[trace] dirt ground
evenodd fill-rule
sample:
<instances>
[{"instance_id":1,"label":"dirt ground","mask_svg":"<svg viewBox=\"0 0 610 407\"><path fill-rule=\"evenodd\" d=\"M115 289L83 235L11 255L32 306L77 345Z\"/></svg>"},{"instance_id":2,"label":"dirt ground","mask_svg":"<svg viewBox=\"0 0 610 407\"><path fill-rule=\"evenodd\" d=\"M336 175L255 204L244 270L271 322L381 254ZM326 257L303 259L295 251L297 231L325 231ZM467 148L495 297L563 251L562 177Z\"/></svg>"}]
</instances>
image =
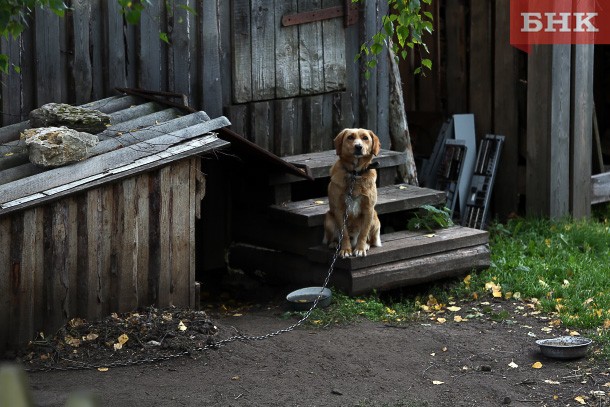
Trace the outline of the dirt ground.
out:
<instances>
[{"instance_id":1,"label":"dirt ground","mask_svg":"<svg viewBox=\"0 0 610 407\"><path fill-rule=\"evenodd\" d=\"M112 316L97 325L75 320L62 333L62 344L35 346L24 353L27 368L43 367L55 358L60 366L68 366L62 357L103 367L72 371L28 372L36 406L62 406L70 393L83 390L97 394L103 406L391 406L595 406L610 405L605 396L610 390L610 368L593 358L597 349L594 345L586 358L569 361L551 360L540 354L534 340L568 334L556 321L537 313L524 302L477 302L456 304L457 311L443 315L444 321L424 313L418 321L396 326L381 322L361 321L353 324L323 328L302 327L270 339L252 342L234 342L220 348L201 352L192 350L189 355L167 361L122 367L102 368L113 363L191 350L236 334L259 335L287 327L297 319L285 317L286 305L277 299L271 303L230 310L215 308L202 313L176 310L143 312L124 316ZM166 321L167 332L159 332L159 321ZM119 332L125 333L129 340L119 339ZM463 322L455 322L455 316L463 317ZM540 368L533 367L536 362L542 363Z\"/></svg>"}]
</instances>

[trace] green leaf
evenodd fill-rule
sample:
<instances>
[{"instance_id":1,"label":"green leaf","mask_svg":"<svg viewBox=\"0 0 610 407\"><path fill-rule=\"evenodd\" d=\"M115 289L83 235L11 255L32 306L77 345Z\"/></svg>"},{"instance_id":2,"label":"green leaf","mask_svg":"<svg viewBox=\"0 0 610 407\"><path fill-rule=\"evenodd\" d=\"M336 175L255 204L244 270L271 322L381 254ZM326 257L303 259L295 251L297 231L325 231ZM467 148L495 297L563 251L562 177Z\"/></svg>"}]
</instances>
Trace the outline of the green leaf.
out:
<instances>
[{"instance_id":1,"label":"green leaf","mask_svg":"<svg viewBox=\"0 0 610 407\"><path fill-rule=\"evenodd\" d=\"M168 44L170 44L168 34L165 32L160 32L159 34L159 38L164 42Z\"/></svg>"},{"instance_id":2,"label":"green leaf","mask_svg":"<svg viewBox=\"0 0 610 407\"><path fill-rule=\"evenodd\" d=\"M421 64L422 62L422 65L429 69L433 68L432 67L432 61L430 59L426 58L427 59L422 59Z\"/></svg>"},{"instance_id":3,"label":"green leaf","mask_svg":"<svg viewBox=\"0 0 610 407\"><path fill-rule=\"evenodd\" d=\"M364 73L364 76L366 80L369 80L371 75L370 71L368 70L367 69Z\"/></svg>"},{"instance_id":4,"label":"green leaf","mask_svg":"<svg viewBox=\"0 0 610 407\"><path fill-rule=\"evenodd\" d=\"M375 55L376 55L380 54L383 49L383 46L379 43L374 43L371 47L371 52Z\"/></svg>"},{"instance_id":5,"label":"green leaf","mask_svg":"<svg viewBox=\"0 0 610 407\"><path fill-rule=\"evenodd\" d=\"M16 65L13 64L12 66L14 71L18 74L22 73L21 72L21 70L20 66Z\"/></svg>"},{"instance_id":6,"label":"green leaf","mask_svg":"<svg viewBox=\"0 0 610 407\"><path fill-rule=\"evenodd\" d=\"M5 54L0 54L0 71L2 71L4 73L8 73L8 69L9 59L7 55Z\"/></svg>"}]
</instances>

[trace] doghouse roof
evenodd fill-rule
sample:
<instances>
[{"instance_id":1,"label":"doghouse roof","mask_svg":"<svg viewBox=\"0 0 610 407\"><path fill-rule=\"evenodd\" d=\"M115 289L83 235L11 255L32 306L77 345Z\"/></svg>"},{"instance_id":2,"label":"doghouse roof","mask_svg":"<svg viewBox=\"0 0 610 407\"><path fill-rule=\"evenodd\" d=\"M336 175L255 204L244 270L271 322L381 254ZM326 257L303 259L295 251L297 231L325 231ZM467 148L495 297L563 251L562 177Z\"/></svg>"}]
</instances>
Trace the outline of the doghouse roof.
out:
<instances>
[{"instance_id":1,"label":"doghouse roof","mask_svg":"<svg viewBox=\"0 0 610 407\"><path fill-rule=\"evenodd\" d=\"M125 95L111 97L83 105L83 107L101 111L111 116L111 126L98 135L100 142L91 152L91 156L80 162L52 169L44 169L31 164L27 159L27 155L14 149L24 142L19 140L20 132L31 126L28 121L0 128L0 161L0 191L0 215L22 209L93 187L154 169L176 160L230 146L229 142L219 139L214 131L231 124L224 116L212 119L203 110L185 115L177 109L165 107L158 103L148 102L143 103L142 99Z\"/></svg>"}]
</instances>

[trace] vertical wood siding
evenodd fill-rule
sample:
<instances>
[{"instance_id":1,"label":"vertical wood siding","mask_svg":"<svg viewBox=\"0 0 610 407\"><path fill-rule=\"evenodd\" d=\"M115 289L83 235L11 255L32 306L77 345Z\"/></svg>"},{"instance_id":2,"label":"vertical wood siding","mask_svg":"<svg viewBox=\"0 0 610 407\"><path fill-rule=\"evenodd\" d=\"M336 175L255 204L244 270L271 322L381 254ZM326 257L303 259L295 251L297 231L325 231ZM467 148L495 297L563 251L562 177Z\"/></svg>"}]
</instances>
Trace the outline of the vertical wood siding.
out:
<instances>
[{"instance_id":1,"label":"vertical wood siding","mask_svg":"<svg viewBox=\"0 0 610 407\"><path fill-rule=\"evenodd\" d=\"M341 18L285 27L280 26L282 15L342 5L342 0L183 0L197 13L188 13L176 3L169 10L160 0L147 7L138 26L127 25L115 1L91 0L71 0L71 9L63 19L42 10L36 10L32 25L19 39L0 40L0 51L9 55L11 63L21 70L1 75L0 98L2 110L0 117L2 126L25 120L31 110L47 102L61 102L78 104L112 95L115 87L139 87L187 94L191 106L204 110L212 117L227 115L238 132L274 153L281 155L311 152L333 147L330 142L341 126L367 127L377 132L384 148L389 148L388 123L388 60L384 55L370 80L364 79L361 62L353 62L359 46L376 32L377 22L388 9L385 0L368 0L362 4L361 20L346 29ZM170 44L161 41L158 35L167 32Z\"/></svg>"},{"instance_id":2,"label":"vertical wood siding","mask_svg":"<svg viewBox=\"0 0 610 407\"><path fill-rule=\"evenodd\" d=\"M113 312L126 312L145 306L194 306L195 296L194 229L196 197L196 178L200 159L193 158L180 161L152 172L135 176L50 203L0 218L0 325L0 350L32 340L38 332L53 333L66 321L75 317L98 318Z\"/></svg>"}]
</instances>

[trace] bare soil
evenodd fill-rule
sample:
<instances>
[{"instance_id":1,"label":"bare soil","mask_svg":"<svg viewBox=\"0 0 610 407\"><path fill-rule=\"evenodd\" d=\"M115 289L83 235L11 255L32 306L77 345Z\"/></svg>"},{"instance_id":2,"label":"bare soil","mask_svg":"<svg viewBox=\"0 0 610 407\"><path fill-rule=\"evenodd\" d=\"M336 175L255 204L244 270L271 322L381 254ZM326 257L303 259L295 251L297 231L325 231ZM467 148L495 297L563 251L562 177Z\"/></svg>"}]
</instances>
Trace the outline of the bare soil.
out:
<instances>
[{"instance_id":1,"label":"bare soil","mask_svg":"<svg viewBox=\"0 0 610 407\"><path fill-rule=\"evenodd\" d=\"M83 390L95 393L103 406L501 406L596 406L609 405L605 395L610 389L610 371L604 361L595 357L597 350L595 343L585 358L565 361L549 359L541 355L534 340L569 334L565 328L521 302L500 301L459 303L460 311L443 315L444 322L425 313L416 321L399 325L363 320L352 324L318 328L307 326L261 341L234 342L216 349L201 351L195 349L236 334L261 335L284 328L297 321L294 316L285 318L286 306L281 300L229 309L220 304L203 312L173 309L163 311L151 309L133 314L111 316L97 323L74 320L54 338L35 344L22 352L21 358L27 369L94 365L90 369L32 372L28 374L36 406L63 406L70 393ZM114 365L178 354L187 355L168 360L120 367ZM454 315L464 316L464 322L454 322ZM533 367L536 362L543 364L539 369Z\"/></svg>"}]
</instances>

